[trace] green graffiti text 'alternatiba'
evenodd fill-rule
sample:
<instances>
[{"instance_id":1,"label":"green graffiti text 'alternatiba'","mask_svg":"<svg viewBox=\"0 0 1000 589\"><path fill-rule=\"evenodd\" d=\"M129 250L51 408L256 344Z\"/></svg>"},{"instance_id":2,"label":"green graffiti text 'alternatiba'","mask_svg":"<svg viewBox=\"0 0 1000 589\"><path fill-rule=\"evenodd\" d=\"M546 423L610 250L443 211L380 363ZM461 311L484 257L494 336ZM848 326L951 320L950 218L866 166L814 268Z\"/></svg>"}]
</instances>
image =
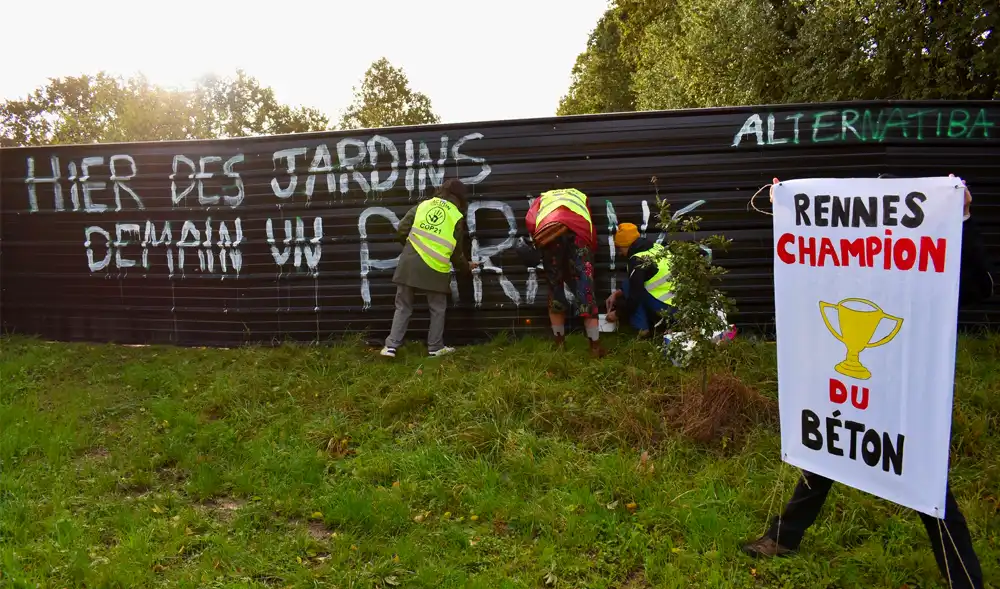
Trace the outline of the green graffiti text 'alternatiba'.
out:
<instances>
[{"instance_id":1,"label":"green graffiti text 'alternatiba'","mask_svg":"<svg viewBox=\"0 0 1000 589\"><path fill-rule=\"evenodd\" d=\"M758 146L856 141L865 142L882 142L889 139L920 141L927 139L949 139L953 140L988 139L995 123L990 120L986 109L970 110L961 108L945 109L920 109L887 108L875 111L848 109L798 113L792 115L756 114L749 116L734 137L732 147L739 147L748 137L754 137Z\"/></svg>"}]
</instances>

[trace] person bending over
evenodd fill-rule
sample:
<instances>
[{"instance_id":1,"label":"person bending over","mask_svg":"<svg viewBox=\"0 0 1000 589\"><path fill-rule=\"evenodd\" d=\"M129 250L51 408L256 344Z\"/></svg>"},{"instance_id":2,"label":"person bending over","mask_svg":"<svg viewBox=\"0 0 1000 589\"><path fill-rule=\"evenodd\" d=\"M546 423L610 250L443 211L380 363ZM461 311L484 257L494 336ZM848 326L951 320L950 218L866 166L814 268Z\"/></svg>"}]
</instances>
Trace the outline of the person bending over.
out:
<instances>
[{"instance_id":1,"label":"person bending over","mask_svg":"<svg viewBox=\"0 0 1000 589\"><path fill-rule=\"evenodd\" d=\"M630 323L639 333L639 337L648 337L663 311L672 311L673 287L670 271L670 261L668 256L664 256L665 247L640 236L638 229L633 223L624 223L619 225L614 238L615 245L619 255L626 258L626 278L621 289L615 291L607 301L608 313L606 319L612 323L627 318Z\"/></svg>"},{"instance_id":2,"label":"person bending over","mask_svg":"<svg viewBox=\"0 0 1000 589\"><path fill-rule=\"evenodd\" d=\"M398 225L397 233L400 240L406 242L392 280L397 286L394 316L390 333L380 355L394 358L404 339L412 313L415 292L426 294L430 315L427 349L430 356L437 357L454 352L454 348L445 346L443 341L446 313L452 266L460 271L469 272L478 265L474 262L468 262L463 253L463 220L467 210L467 197L464 185L458 179L450 179L442 185L434 196L411 208Z\"/></svg>"},{"instance_id":3,"label":"person bending over","mask_svg":"<svg viewBox=\"0 0 1000 589\"><path fill-rule=\"evenodd\" d=\"M557 347L563 348L565 339L565 318L571 307L565 292L568 287L574 298L575 311L583 320L592 356L596 358L604 357L606 353L599 343L599 311L596 301L594 274L594 256L597 240L586 195L573 187L547 191L534 200L526 216L527 229L536 247L541 251L543 267L549 288L548 299L549 318Z\"/></svg>"}]
</instances>

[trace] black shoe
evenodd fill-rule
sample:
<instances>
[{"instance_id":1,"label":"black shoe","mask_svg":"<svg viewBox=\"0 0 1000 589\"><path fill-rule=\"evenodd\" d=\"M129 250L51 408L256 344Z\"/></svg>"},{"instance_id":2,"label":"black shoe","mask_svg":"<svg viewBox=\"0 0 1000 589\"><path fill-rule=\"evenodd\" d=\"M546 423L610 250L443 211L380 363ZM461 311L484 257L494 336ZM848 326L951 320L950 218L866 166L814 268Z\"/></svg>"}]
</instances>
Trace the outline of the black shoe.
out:
<instances>
[{"instance_id":1,"label":"black shoe","mask_svg":"<svg viewBox=\"0 0 1000 589\"><path fill-rule=\"evenodd\" d=\"M780 545L767 535L765 535L760 538L743 546L742 551L746 554L754 558L765 557L782 557L794 554L796 550Z\"/></svg>"}]
</instances>

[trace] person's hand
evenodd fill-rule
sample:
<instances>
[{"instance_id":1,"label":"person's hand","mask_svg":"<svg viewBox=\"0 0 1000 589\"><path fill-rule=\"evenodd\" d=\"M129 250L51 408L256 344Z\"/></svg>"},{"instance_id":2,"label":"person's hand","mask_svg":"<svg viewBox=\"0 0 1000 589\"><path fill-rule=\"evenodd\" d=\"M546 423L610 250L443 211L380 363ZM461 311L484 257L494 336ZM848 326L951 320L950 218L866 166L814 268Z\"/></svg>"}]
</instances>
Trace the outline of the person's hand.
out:
<instances>
[{"instance_id":1,"label":"person's hand","mask_svg":"<svg viewBox=\"0 0 1000 589\"><path fill-rule=\"evenodd\" d=\"M617 289L611 294L606 301L606 308L609 312L614 309L617 298L623 294L621 290Z\"/></svg>"},{"instance_id":2,"label":"person's hand","mask_svg":"<svg viewBox=\"0 0 1000 589\"><path fill-rule=\"evenodd\" d=\"M775 177L775 178L772 179L772 185L770 186L769 193L769 199L772 204L773 204L774 198L774 190L775 186L779 183L779 179Z\"/></svg>"},{"instance_id":3,"label":"person's hand","mask_svg":"<svg viewBox=\"0 0 1000 589\"><path fill-rule=\"evenodd\" d=\"M972 199L971 194L967 187L966 182L962 180L963 187L965 187L964 196L964 205L963 214L965 218L971 216L971 205ZM954 178L954 174L949 174L949 178Z\"/></svg>"},{"instance_id":4,"label":"person's hand","mask_svg":"<svg viewBox=\"0 0 1000 589\"><path fill-rule=\"evenodd\" d=\"M469 260L468 265L470 271L477 269L480 265L478 262L474 261L470 261Z\"/></svg>"},{"instance_id":5,"label":"person's hand","mask_svg":"<svg viewBox=\"0 0 1000 589\"><path fill-rule=\"evenodd\" d=\"M606 316L606 321L610 323L616 323L617 321L617 316L616 311L611 310Z\"/></svg>"}]
</instances>

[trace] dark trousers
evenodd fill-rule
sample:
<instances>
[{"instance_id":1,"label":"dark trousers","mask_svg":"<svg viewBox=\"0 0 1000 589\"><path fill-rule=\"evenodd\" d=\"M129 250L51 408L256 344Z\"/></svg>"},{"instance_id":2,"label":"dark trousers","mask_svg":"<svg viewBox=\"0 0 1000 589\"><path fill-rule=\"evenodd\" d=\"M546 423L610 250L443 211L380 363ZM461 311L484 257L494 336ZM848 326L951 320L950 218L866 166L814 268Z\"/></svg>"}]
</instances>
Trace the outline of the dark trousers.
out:
<instances>
[{"instance_id":1,"label":"dark trousers","mask_svg":"<svg viewBox=\"0 0 1000 589\"><path fill-rule=\"evenodd\" d=\"M983 577L979 562L974 550L966 521L956 502L949 485L947 489L944 520L940 520L922 513L919 514L928 534L941 573L947 579L950 574L952 589L983 589ZM767 535L786 548L797 550L806 531L815 521L825 501L834 481L804 470L792 496L780 517L775 517Z\"/></svg>"},{"instance_id":2,"label":"dark trousers","mask_svg":"<svg viewBox=\"0 0 1000 589\"><path fill-rule=\"evenodd\" d=\"M651 331L656 324L660 319L660 313L665 310L670 309L672 312L674 308L653 297L649 292L644 289L639 293L630 293L630 280L625 280L622 286L622 292L626 299L634 297L638 299L634 311L629 318L630 324L638 331L642 331L646 330Z\"/></svg>"}]
</instances>

